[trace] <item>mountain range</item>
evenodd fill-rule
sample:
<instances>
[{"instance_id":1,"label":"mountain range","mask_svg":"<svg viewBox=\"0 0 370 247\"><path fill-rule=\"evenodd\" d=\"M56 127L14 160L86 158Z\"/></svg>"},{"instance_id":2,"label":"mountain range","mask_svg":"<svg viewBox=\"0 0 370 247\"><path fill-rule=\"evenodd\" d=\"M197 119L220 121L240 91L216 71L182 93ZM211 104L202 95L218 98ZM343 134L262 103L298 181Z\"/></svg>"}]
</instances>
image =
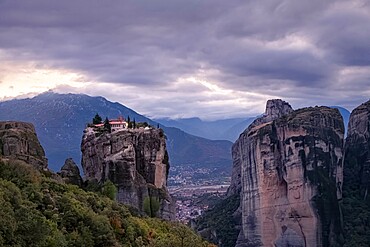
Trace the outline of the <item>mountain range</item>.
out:
<instances>
[{"instance_id":1,"label":"mountain range","mask_svg":"<svg viewBox=\"0 0 370 247\"><path fill-rule=\"evenodd\" d=\"M170 118L153 119L156 121L166 126L179 128L191 134L212 140L228 140L233 142L239 137L240 133L244 131L248 126L256 117L250 117L248 118L234 118L218 120L210 121L205 121L199 118L168 119Z\"/></svg>"},{"instance_id":2,"label":"mountain range","mask_svg":"<svg viewBox=\"0 0 370 247\"><path fill-rule=\"evenodd\" d=\"M152 120L117 102L111 102L102 97L93 97L82 94L58 94L50 91L31 98L21 99L16 99L0 102L0 120L10 120L30 122L34 124L41 143L45 149L47 158L49 159L49 167L53 170L59 170L66 158L71 157L78 163L81 159L80 144L83 131L87 123L91 122L97 112L104 118L117 118L118 116L129 117L137 122L147 122L151 125L156 127L158 125L163 128L167 138L167 146L170 158L171 165L192 164L203 166L223 166L231 171L231 142L226 140L209 140L205 138L189 134L175 127L169 127Z\"/></svg>"},{"instance_id":3,"label":"mountain range","mask_svg":"<svg viewBox=\"0 0 370 247\"><path fill-rule=\"evenodd\" d=\"M87 123L91 122L97 112L103 117L114 118L120 116L129 117L137 122L147 122L153 126L159 126L164 129L167 139L167 147L169 152L171 165L192 164L190 165L224 167L226 171L231 171L231 145L255 118L235 118L211 121L204 121L199 118L177 119L158 119L152 120L117 102L111 102L102 97L94 97L82 94L60 94L49 91L32 98L16 99L0 102L0 120L10 120L30 122L34 124L39 138L46 151L46 155L49 160L49 167L53 170L58 170L63 165L66 158L71 157L79 164L81 159L80 144L83 131ZM350 111L338 106L332 108L338 108L344 119L345 126L347 126Z\"/></svg>"}]
</instances>

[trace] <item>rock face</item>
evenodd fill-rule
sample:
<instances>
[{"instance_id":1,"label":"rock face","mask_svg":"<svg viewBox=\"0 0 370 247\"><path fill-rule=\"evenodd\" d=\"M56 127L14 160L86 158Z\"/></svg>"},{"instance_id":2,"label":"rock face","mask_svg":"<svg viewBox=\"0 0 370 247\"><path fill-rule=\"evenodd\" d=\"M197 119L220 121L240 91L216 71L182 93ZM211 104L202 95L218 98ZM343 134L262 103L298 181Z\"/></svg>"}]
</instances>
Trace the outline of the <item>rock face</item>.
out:
<instances>
[{"instance_id":1,"label":"rock face","mask_svg":"<svg viewBox=\"0 0 370 247\"><path fill-rule=\"evenodd\" d=\"M356 185L357 190L356 192L365 200L367 199L370 188L370 101L367 101L353 110L350 117L345 147L345 168L344 172L346 180L345 181L345 185Z\"/></svg>"},{"instance_id":2,"label":"rock face","mask_svg":"<svg viewBox=\"0 0 370 247\"><path fill-rule=\"evenodd\" d=\"M166 186L169 167L168 157L164 133L162 129L128 129L99 135L91 128L87 128L84 132L81 148L82 154L82 165L87 180L91 180L95 179L100 182L108 180L112 181L118 188L117 201L133 206L142 211L145 211L146 204L156 201L160 204L159 209L155 214L159 217L166 219L173 220L175 215L175 206L169 194Z\"/></svg>"},{"instance_id":3,"label":"rock face","mask_svg":"<svg viewBox=\"0 0 370 247\"><path fill-rule=\"evenodd\" d=\"M58 175L60 175L66 183L72 184L76 185L80 187L82 186L82 178L81 178L79 169L75 162L74 162L72 158L69 158L65 160L65 164L62 167L60 172L58 172Z\"/></svg>"},{"instance_id":4,"label":"rock face","mask_svg":"<svg viewBox=\"0 0 370 247\"><path fill-rule=\"evenodd\" d=\"M36 134L34 126L30 123L10 121L6 121L4 122L0 122L0 156L7 159L16 159L24 161L29 164L40 170L46 170L48 165L44 150L39 141Z\"/></svg>"},{"instance_id":5,"label":"rock face","mask_svg":"<svg viewBox=\"0 0 370 247\"><path fill-rule=\"evenodd\" d=\"M247 135L249 131L253 128L257 126L274 120L289 113L293 112L293 110L289 103L284 101L280 99L267 100L265 112L262 117L255 119L241 135L240 137L244 135ZM232 149L233 164L231 184L227 192L228 196L238 193L240 193L242 187L241 182L241 164L242 160L240 159L241 155L239 148L233 148L237 146L234 145Z\"/></svg>"},{"instance_id":6,"label":"rock face","mask_svg":"<svg viewBox=\"0 0 370 247\"><path fill-rule=\"evenodd\" d=\"M345 233L345 246L368 246L370 242L370 226L369 222L370 218L370 198L369 194L370 184L370 101L359 106L353 110L350 116L349 124L345 146L344 176L343 187L343 193L342 208Z\"/></svg>"},{"instance_id":7,"label":"rock face","mask_svg":"<svg viewBox=\"0 0 370 247\"><path fill-rule=\"evenodd\" d=\"M242 217L242 229L238 238L237 246L275 246L279 247L288 246L341 246L341 218L338 201L341 197L341 189L343 177L342 170L343 155L342 151L344 131L343 120L338 110L325 107L306 108L293 111L289 104L280 100L268 101L265 115L259 119L255 120L239 138L233 146L232 153L236 175L240 170L240 181L232 182L234 186L234 191L238 191L237 185L240 184Z\"/></svg>"}]
</instances>

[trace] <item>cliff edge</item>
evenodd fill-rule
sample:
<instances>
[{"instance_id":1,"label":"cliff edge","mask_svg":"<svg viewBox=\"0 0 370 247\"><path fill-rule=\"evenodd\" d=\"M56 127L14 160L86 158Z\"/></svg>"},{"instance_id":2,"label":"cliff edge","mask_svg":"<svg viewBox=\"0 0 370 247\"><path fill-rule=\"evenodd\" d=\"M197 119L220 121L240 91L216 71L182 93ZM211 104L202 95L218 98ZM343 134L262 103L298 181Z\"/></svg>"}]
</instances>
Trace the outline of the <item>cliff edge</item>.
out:
<instances>
[{"instance_id":1,"label":"cliff edge","mask_svg":"<svg viewBox=\"0 0 370 247\"><path fill-rule=\"evenodd\" d=\"M232 182L233 187L228 194L241 193L242 228L236 246L275 246L279 247L288 246L342 246L342 240L341 215L338 202L342 195L343 167L343 154L342 150L344 131L343 120L338 110L325 107L315 107L305 108L294 111L289 104L280 100L273 100L268 102L265 115L251 124L235 143L232 150L234 165L233 177L237 180Z\"/></svg>"},{"instance_id":2,"label":"cliff edge","mask_svg":"<svg viewBox=\"0 0 370 247\"><path fill-rule=\"evenodd\" d=\"M0 157L7 159L14 159L21 160L29 164L39 170L47 170L48 163L45 154L44 150L39 141L37 137L36 132L34 126L30 123L14 121L4 121L0 123Z\"/></svg>"},{"instance_id":3,"label":"cliff edge","mask_svg":"<svg viewBox=\"0 0 370 247\"><path fill-rule=\"evenodd\" d=\"M359 186L356 193L365 200L367 200L370 188L370 101L365 102L353 110L350 116L348 131L348 135L346 139L345 150L346 155L345 170L346 184Z\"/></svg>"},{"instance_id":4,"label":"cliff edge","mask_svg":"<svg viewBox=\"0 0 370 247\"><path fill-rule=\"evenodd\" d=\"M345 153L343 191L343 203L342 203L345 234L345 246L368 246L370 242L370 198L369 194L370 190L370 101L367 101L353 110L350 116L348 133L345 144Z\"/></svg>"},{"instance_id":5,"label":"cliff edge","mask_svg":"<svg viewBox=\"0 0 370 247\"><path fill-rule=\"evenodd\" d=\"M99 182L111 181L118 187L117 201L130 205L152 216L157 216L164 219L173 220L175 213L175 205L171 198L167 189L167 179L169 168L168 155L166 147L165 136L162 129L145 128L133 129L124 129L110 133L106 132L102 133L95 132L93 128L88 127L84 131L81 145L82 157L81 163L87 180L96 180Z\"/></svg>"}]
</instances>

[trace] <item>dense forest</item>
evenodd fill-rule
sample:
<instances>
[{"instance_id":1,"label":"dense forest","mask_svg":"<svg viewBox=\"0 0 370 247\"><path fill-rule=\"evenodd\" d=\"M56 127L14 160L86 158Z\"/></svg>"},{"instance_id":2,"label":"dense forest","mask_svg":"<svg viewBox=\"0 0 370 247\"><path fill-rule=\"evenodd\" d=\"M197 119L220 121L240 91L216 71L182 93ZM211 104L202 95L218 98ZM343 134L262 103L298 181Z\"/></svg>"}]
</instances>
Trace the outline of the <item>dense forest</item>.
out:
<instances>
[{"instance_id":1,"label":"dense forest","mask_svg":"<svg viewBox=\"0 0 370 247\"><path fill-rule=\"evenodd\" d=\"M112 200L103 194L84 190L76 186L63 183L55 174L48 172L40 172L22 161L0 160L0 246L32 247L53 246L57 247L78 246L125 246L140 247L145 246L160 247L173 246L190 247L213 246L203 240L189 228L179 223L169 222L155 218L144 217L133 210Z\"/></svg>"}]
</instances>

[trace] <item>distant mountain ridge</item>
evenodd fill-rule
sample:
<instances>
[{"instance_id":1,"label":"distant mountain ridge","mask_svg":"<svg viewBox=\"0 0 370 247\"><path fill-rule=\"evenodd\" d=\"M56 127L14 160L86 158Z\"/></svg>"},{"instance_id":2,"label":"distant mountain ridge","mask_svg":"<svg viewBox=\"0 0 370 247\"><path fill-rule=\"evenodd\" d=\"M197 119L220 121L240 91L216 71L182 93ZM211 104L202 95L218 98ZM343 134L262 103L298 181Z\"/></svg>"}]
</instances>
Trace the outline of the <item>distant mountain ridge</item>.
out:
<instances>
[{"instance_id":1,"label":"distant mountain ridge","mask_svg":"<svg viewBox=\"0 0 370 247\"><path fill-rule=\"evenodd\" d=\"M227 140L233 142L237 140L239 136L254 120L260 116L255 117L237 118L224 119L220 120L208 121L201 120L200 118L189 118L171 119L167 118L153 119L156 121L166 126L178 128L191 134L212 140ZM347 109L339 106L329 106L332 108L337 108L340 112L342 116L344 121L345 128L347 130L350 113Z\"/></svg>"},{"instance_id":2,"label":"distant mountain ridge","mask_svg":"<svg viewBox=\"0 0 370 247\"><path fill-rule=\"evenodd\" d=\"M235 118L207 121L202 120L199 118L170 119L166 118L156 119L154 120L166 126L179 128L191 134L212 140L227 140L233 142L238 138L240 133L244 131L248 126L256 117L250 117L248 118Z\"/></svg>"},{"instance_id":3,"label":"distant mountain ridge","mask_svg":"<svg viewBox=\"0 0 370 247\"><path fill-rule=\"evenodd\" d=\"M34 124L36 129L37 134L46 152L46 155L49 160L49 167L54 170L58 170L63 165L66 158L71 157L78 163L80 163L81 157L80 147L81 139L86 123L91 122L96 113L99 113L102 117L115 118L120 115L134 119L138 122L147 122L156 127L158 123L150 119L119 103L114 103L109 101L102 97L93 97L81 94L58 94L49 91L32 98L22 99L17 99L0 102L0 120L13 120L30 122ZM170 164L177 165L186 163L193 164L219 166L227 166L231 171L231 147L232 143L228 141L214 141L191 135L177 128L169 127L159 124L164 131L167 137L167 143L170 160Z\"/></svg>"}]
</instances>

